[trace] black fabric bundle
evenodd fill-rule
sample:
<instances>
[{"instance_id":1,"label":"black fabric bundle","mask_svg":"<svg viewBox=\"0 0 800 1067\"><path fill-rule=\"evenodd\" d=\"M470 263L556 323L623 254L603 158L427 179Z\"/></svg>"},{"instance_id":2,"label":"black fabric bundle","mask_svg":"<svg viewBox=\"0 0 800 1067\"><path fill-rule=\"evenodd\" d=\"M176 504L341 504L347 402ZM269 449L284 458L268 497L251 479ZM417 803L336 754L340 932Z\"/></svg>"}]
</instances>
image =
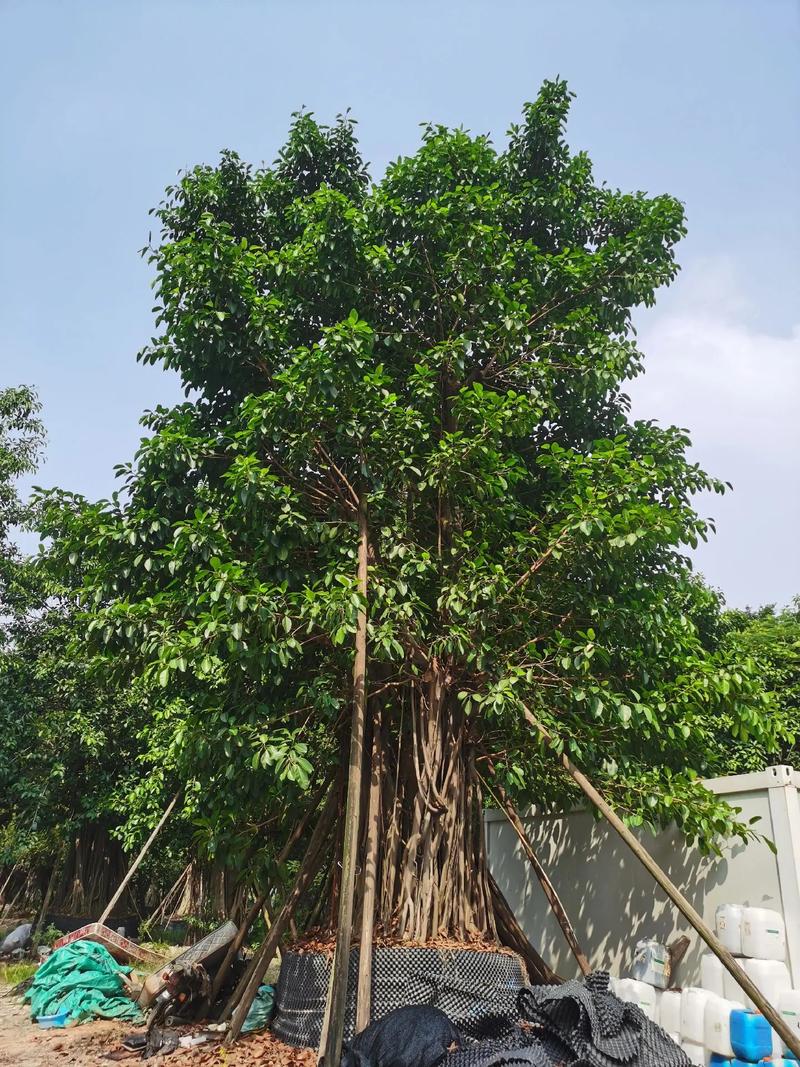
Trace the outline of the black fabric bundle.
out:
<instances>
[{"instance_id":1,"label":"black fabric bundle","mask_svg":"<svg viewBox=\"0 0 800 1067\"><path fill-rule=\"evenodd\" d=\"M687 1055L634 1004L623 1002L610 991L608 974L597 971L582 982L570 981L557 986L524 987L518 992L517 1007L521 1023L502 1036L459 1046L458 1032L442 1011L430 1006L409 1006L394 1011L371 1025L347 1046L341 1067L489 1067L692 1067ZM491 1032L496 1021L492 1019L485 1032Z\"/></svg>"},{"instance_id":2,"label":"black fabric bundle","mask_svg":"<svg viewBox=\"0 0 800 1067\"><path fill-rule=\"evenodd\" d=\"M451 1047L459 1047L461 1043L460 1033L440 1009L427 1005L414 1005L399 1008L369 1025L345 1046L341 1067L433 1067L442 1062Z\"/></svg>"},{"instance_id":3,"label":"black fabric bundle","mask_svg":"<svg viewBox=\"0 0 800 1067\"><path fill-rule=\"evenodd\" d=\"M537 1038L558 1056L561 1045L561 1062L570 1067L690 1067L690 1060L662 1029L646 1017L637 1005L622 1002L609 990L609 974L596 971L582 982L570 981L558 986L525 987L518 995L518 1006L520 1017L534 1026Z\"/></svg>"}]
</instances>

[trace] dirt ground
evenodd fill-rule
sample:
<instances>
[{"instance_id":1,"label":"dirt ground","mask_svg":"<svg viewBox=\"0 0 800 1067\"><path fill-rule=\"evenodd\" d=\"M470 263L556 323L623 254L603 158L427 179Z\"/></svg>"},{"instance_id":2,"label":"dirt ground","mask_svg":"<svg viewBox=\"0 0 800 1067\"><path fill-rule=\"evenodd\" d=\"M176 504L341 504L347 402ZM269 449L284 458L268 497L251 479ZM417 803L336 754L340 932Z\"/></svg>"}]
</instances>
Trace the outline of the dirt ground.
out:
<instances>
[{"instance_id":1,"label":"dirt ground","mask_svg":"<svg viewBox=\"0 0 800 1067\"><path fill-rule=\"evenodd\" d=\"M131 1024L100 1020L62 1029L42 1030L31 1022L29 1012L19 999L4 996L0 990L0 1067L108 1067L115 1062L137 1064L141 1062L139 1054L124 1052L121 1048L121 1037L132 1030ZM189 1050L180 1049L165 1057L156 1056L146 1062L152 1065L173 1065L177 1067L256 1067L264 1064L279 1067L315 1067L316 1055L312 1050L290 1048L277 1041L269 1032L246 1037L230 1049L216 1043Z\"/></svg>"}]
</instances>

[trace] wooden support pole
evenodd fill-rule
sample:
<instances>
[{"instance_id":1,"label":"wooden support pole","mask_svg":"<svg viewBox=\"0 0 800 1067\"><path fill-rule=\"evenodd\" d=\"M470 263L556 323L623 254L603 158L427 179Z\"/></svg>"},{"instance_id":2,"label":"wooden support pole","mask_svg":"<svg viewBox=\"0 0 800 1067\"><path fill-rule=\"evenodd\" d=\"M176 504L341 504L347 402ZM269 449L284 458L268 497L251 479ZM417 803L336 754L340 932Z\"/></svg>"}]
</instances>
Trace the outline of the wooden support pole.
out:
<instances>
[{"instance_id":1,"label":"wooden support pole","mask_svg":"<svg viewBox=\"0 0 800 1067\"><path fill-rule=\"evenodd\" d=\"M243 943L250 929L266 901L267 893L262 891L256 898L244 917L234 939L229 946L225 956L215 976L205 1002L206 1011L214 1004L227 977L233 962Z\"/></svg>"},{"instance_id":2,"label":"wooden support pole","mask_svg":"<svg viewBox=\"0 0 800 1067\"><path fill-rule=\"evenodd\" d=\"M265 974L278 948L280 940L299 901L313 880L322 861L325 840L333 824L337 805L337 789L334 784L331 789L292 888L252 963L252 969L233 993L225 1010L224 1017L232 1010L231 1026L225 1042L230 1045L237 1038Z\"/></svg>"},{"instance_id":3,"label":"wooden support pole","mask_svg":"<svg viewBox=\"0 0 800 1067\"><path fill-rule=\"evenodd\" d=\"M259 913L266 903L268 892L260 892L245 916L215 976L206 1001L206 1008L210 1008L215 1002L226 979L234 960ZM317 808L324 791L324 784L315 793L304 815L297 823L277 858L278 869L285 863L294 845L302 835L312 815Z\"/></svg>"},{"instance_id":4,"label":"wooden support pole","mask_svg":"<svg viewBox=\"0 0 800 1067\"><path fill-rule=\"evenodd\" d=\"M371 775L367 822L367 831L363 880L362 913L355 1028L357 1034L370 1024L371 1017L371 1000L373 941L380 820L380 805L382 781L381 723L380 710L376 703L372 726Z\"/></svg>"},{"instance_id":5,"label":"wooden support pole","mask_svg":"<svg viewBox=\"0 0 800 1067\"><path fill-rule=\"evenodd\" d=\"M578 943L575 932L565 908L547 873L538 858L517 811L500 783L493 786L509 823L516 833L525 854L535 872L543 891L560 926L565 939L584 977L591 973L591 967L585 954ZM487 789L492 793L492 788L487 784Z\"/></svg>"},{"instance_id":6,"label":"wooden support pole","mask_svg":"<svg viewBox=\"0 0 800 1067\"><path fill-rule=\"evenodd\" d=\"M358 614L353 673L353 702L347 794L342 854L342 874L339 898L339 910L330 999L330 1022L323 1060L328 1067L339 1067L342 1050L353 915L353 910L359 834L363 765L363 742L366 711L367 627L366 599L367 595L368 531L366 499L362 492L358 510L358 588L364 603Z\"/></svg>"},{"instance_id":7,"label":"wooden support pole","mask_svg":"<svg viewBox=\"0 0 800 1067\"><path fill-rule=\"evenodd\" d=\"M176 805L180 794L180 789L172 799L145 843L124 877L117 890L109 902L98 920L99 924L104 924L118 902L127 886Z\"/></svg>"},{"instance_id":8,"label":"wooden support pole","mask_svg":"<svg viewBox=\"0 0 800 1067\"><path fill-rule=\"evenodd\" d=\"M548 966L532 945L516 919L514 914L491 874L488 872L488 884L498 932L501 938L501 943L515 951L522 959L527 970L529 980L536 984L558 984L564 980Z\"/></svg>"},{"instance_id":9,"label":"wooden support pole","mask_svg":"<svg viewBox=\"0 0 800 1067\"><path fill-rule=\"evenodd\" d=\"M31 943L34 951L36 947L36 940L44 923L46 913L50 903L60 869L61 863L61 856L58 852L54 859L53 867L48 882L39 915L31 935Z\"/></svg>"},{"instance_id":10,"label":"wooden support pole","mask_svg":"<svg viewBox=\"0 0 800 1067\"><path fill-rule=\"evenodd\" d=\"M559 761L586 796L598 809L710 949L722 963L740 987L752 1001L796 1057L800 1058L800 1036L790 1028L781 1014L764 996L752 980L706 924L700 915L678 889L585 775L572 762L563 751ZM540 723L529 709L523 705L525 719L547 743L551 743L553 739L548 730Z\"/></svg>"},{"instance_id":11,"label":"wooden support pole","mask_svg":"<svg viewBox=\"0 0 800 1067\"><path fill-rule=\"evenodd\" d=\"M18 864L15 864L11 869L0 890L0 904L4 904L4 899L5 891L18 868Z\"/></svg>"}]
</instances>

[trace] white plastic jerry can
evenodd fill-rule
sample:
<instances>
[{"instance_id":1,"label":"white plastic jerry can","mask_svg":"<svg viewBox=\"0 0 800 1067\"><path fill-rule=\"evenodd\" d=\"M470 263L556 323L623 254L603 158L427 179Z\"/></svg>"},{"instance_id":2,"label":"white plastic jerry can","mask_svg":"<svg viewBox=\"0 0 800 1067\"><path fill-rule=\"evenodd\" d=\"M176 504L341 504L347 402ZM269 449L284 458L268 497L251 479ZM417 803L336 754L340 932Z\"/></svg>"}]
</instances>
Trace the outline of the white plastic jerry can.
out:
<instances>
[{"instance_id":1,"label":"white plastic jerry can","mask_svg":"<svg viewBox=\"0 0 800 1067\"><path fill-rule=\"evenodd\" d=\"M686 987L680 992L681 999L680 1028L682 1042L689 1042L703 1047L705 1035L704 1025L705 1011L708 1000L715 995L699 987Z\"/></svg>"},{"instance_id":2,"label":"white plastic jerry can","mask_svg":"<svg viewBox=\"0 0 800 1067\"><path fill-rule=\"evenodd\" d=\"M754 983L770 1003L777 1005L780 995L792 988L790 975L786 964L780 961L756 959L740 959L739 963ZM757 1007L741 988L738 983L726 970L723 976L725 999L741 1001L748 1011L758 1011Z\"/></svg>"},{"instance_id":3,"label":"white plastic jerry can","mask_svg":"<svg viewBox=\"0 0 800 1067\"><path fill-rule=\"evenodd\" d=\"M623 1001L637 1004L645 1015L653 1021L657 1022L656 991L651 985L632 978L616 979L614 992L619 999Z\"/></svg>"},{"instance_id":4,"label":"white plastic jerry can","mask_svg":"<svg viewBox=\"0 0 800 1067\"><path fill-rule=\"evenodd\" d=\"M742 914L741 930L742 950L744 956L766 960L785 961L786 955L786 936L784 919L778 911L754 907L744 907Z\"/></svg>"},{"instance_id":5,"label":"white plastic jerry can","mask_svg":"<svg viewBox=\"0 0 800 1067\"><path fill-rule=\"evenodd\" d=\"M700 1067L706 1067L708 1058L704 1046L695 1042L691 1042L684 1039L681 1042L681 1047L691 1063Z\"/></svg>"},{"instance_id":6,"label":"white plastic jerry can","mask_svg":"<svg viewBox=\"0 0 800 1067\"><path fill-rule=\"evenodd\" d=\"M724 946L734 955L740 955L742 951L742 933L741 929L743 906L734 904L722 904L716 909L715 918L715 924L717 936Z\"/></svg>"},{"instance_id":7,"label":"white plastic jerry can","mask_svg":"<svg viewBox=\"0 0 800 1067\"><path fill-rule=\"evenodd\" d=\"M791 977L787 965L780 961L748 958L742 961L746 972L767 1000L772 1004L777 1005L781 994L792 989ZM755 1004L750 1003L746 1005L752 1010L759 1010Z\"/></svg>"},{"instance_id":8,"label":"white plastic jerry can","mask_svg":"<svg viewBox=\"0 0 800 1067\"><path fill-rule=\"evenodd\" d=\"M711 952L705 952L701 958L701 987L721 997L725 997L724 984L725 968L721 961Z\"/></svg>"},{"instance_id":9,"label":"white plastic jerry can","mask_svg":"<svg viewBox=\"0 0 800 1067\"><path fill-rule=\"evenodd\" d=\"M800 990L787 990L780 994L778 1000L777 1007L790 1029L796 1034L800 1041ZM781 1052L790 1052L783 1042Z\"/></svg>"},{"instance_id":10,"label":"white plastic jerry can","mask_svg":"<svg viewBox=\"0 0 800 1067\"><path fill-rule=\"evenodd\" d=\"M662 1028L670 1034L680 1034L681 995L679 991L669 989L662 992L657 999L658 1007L658 1017L657 1021Z\"/></svg>"},{"instance_id":11,"label":"white plastic jerry can","mask_svg":"<svg viewBox=\"0 0 800 1067\"><path fill-rule=\"evenodd\" d=\"M704 1044L707 1050L724 1057L732 1058L735 1054L731 1044L730 1035L730 1018L732 1010L743 1008L742 1003L712 996L706 1003L704 1022Z\"/></svg>"}]
</instances>

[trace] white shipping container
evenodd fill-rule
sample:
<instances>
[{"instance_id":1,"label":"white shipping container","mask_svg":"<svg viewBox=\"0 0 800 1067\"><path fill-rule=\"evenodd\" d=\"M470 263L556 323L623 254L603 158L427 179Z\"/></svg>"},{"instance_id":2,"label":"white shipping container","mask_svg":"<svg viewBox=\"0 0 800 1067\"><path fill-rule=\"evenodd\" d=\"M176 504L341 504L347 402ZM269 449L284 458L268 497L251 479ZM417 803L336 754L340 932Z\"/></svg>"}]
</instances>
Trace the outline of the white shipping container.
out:
<instances>
[{"instance_id":1,"label":"white shipping container","mask_svg":"<svg viewBox=\"0 0 800 1067\"><path fill-rule=\"evenodd\" d=\"M759 835L745 843L730 841L724 850L724 858L703 855L695 845L688 845L675 825L654 835L640 828L636 835L713 929L717 909L722 907L727 929L718 931L730 950L741 953L735 942L736 905L754 905L779 912L785 918L787 959L795 988L800 989L800 759L797 770L784 766L704 782L715 795L741 809L741 822L759 819ZM686 920L659 895L649 874L606 822L596 820L590 807L560 813L536 808L525 814L523 821L535 848L548 857L548 871L576 925L578 940L593 949L592 966L618 974L628 973L633 944L645 935L667 945L688 931ZM579 977L579 971L547 899L519 847L518 839L504 812L491 809L484 814L491 871L521 924L560 974ZM701 955L708 950L698 937L694 939L675 976L678 985L700 984ZM737 986L727 999L742 1000ZM764 837L776 843L775 853L766 845ZM598 890L587 894L587 886Z\"/></svg>"}]
</instances>

